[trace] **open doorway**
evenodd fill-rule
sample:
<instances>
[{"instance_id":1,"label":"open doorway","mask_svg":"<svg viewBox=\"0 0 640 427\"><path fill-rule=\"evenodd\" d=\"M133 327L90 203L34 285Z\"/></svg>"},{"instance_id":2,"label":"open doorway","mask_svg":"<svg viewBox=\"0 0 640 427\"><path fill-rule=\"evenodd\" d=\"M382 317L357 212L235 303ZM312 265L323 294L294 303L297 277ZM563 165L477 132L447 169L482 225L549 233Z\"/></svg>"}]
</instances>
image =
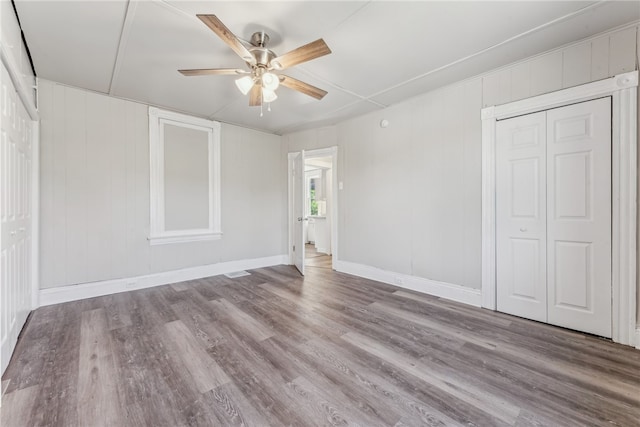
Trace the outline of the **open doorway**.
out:
<instances>
[{"instance_id":1,"label":"open doorway","mask_svg":"<svg viewBox=\"0 0 640 427\"><path fill-rule=\"evenodd\" d=\"M332 268L331 214L329 210L333 202L332 181L333 164L331 156L321 157L311 157L307 152L304 159L304 215L303 232L305 247L305 256L304 261L305 267L320 268Z\"/></svg>"},{"instance_id":2,"label":"open doorway","mask_svg":"<svg viewBox=\"0 0 640 427\"><path fill-rule=\"evenodd\" d=\"M333 262L337 257L337 147L330 148L289 154L289 224L289 247L290 263L296 266L301 273L305 275L305 268L333 268Z\"/></svg>"}]
</instances>

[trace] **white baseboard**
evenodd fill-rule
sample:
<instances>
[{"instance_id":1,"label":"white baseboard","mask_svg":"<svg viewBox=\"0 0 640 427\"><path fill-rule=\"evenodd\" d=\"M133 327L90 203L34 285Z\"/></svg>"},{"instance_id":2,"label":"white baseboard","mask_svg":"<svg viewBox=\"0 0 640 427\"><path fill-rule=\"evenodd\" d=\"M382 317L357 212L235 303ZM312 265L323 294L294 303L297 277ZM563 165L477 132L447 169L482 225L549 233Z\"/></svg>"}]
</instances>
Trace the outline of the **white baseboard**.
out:
<instances>
[{"instance_id":1,"label":"white baseboard","mask_svg":"<svg viewBox=\"0 0 640 427\"><path fill-rule=\"evenodd\" d=\"M636 329L635 346L636 349L640 350L640 327L639 325Z\"/></svg>"},{"instance_id":2,"label":"white baseboard","mask_svg":"<svg viewBox=\"0 0 640 427\"><path fill-rule=\"evenodd\" d=\"M232 261L158 273L148 275L86 283L75 285L58 287L40 290L40 306L44 306L83 299L163 285L244 270L259 268L289 263L287 254L268 257Z\"/></svg>"},{"instance_id":3,"label":"white baseboard","mask_svg":"<svg viewBox=\"0 0 640 427\"><path fill-rule=\"evenodd\" d=\"M481 306L481 290L475 289L453 284L431 280L415 276L392 272L361 264L338 260L334 261L334 267L337 271L381 282L443 298L479 307Z\"/></svg>"}]
</instances>

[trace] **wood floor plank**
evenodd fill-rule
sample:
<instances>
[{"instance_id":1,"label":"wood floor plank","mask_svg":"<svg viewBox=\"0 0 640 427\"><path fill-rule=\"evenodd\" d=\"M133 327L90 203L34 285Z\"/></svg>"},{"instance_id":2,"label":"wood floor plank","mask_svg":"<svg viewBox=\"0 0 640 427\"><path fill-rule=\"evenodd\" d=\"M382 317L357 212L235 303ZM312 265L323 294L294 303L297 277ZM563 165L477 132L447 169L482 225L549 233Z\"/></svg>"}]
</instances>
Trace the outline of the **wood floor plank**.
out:
<instances>
[{"instance_id":1,"label":"wood floor plank","mask_svg":"<svg viewBox=\"0 0 640 427\"><path fill-rule=\"evenodd\" d=\"M223 299L211 301L210 304L220 313L224 313L225 320L234 323L245 331L245 333L253 337L257 342L273 336L273 331L257 320L249 315L233 304L223 298Z\"/></svg>"},{"instance_id":2,"label":"wood floor plank","mask_svg":"<svg viewBox=\"0 0 640 427\"><path fill-rule=\"evenodd\" d=\"M0 407L0 425L4 427L20 427L26 425L31 418L31 413L37 398L39 389L39 385L32 386L20 389L8 394L2 401L2 407Z\"/></svg>"},{"instance_id":3,"label":"wood floor plank","mask_svg":"<svg viewBox=\"0 0 640 427\"><path fill-rule=\"evenodd\" d=\"M281 373L274 369L262 352L258 342L251 338L242 336L233 326L222 323L219 326L226 339L209 352L221 366L225 366L228 375L232 378L234 383L250 403L264 418L264 425L313 425L306 421L306 415L297 411L298 405L286 399L283 392L285 385Z\"/></svg>"},{"instance_id":4,"label":"wood floor plank","mask_svg":"<svg viewBox=\"0 0 640 427\"><path fill-rule=\"evenodd\" d=\"M1 424L61 426L208 426L212 425L275 426L283 425L450 426L465 425L488 426L636 426L640 415L640 351L588 335L474 307L332 271L330 257L312 252L304 278L291 265L261 268L237 278L218 276L41 308L31 314L16 347L15 353L1 381L4 389Z\"/></svg>"},{"instance_id":5,"label":"wood floor plank","mask_svg":"<svg viewBox=\"0 0 640 427\"><path fill-rule=\"evenodd\" d=\"M384 378L378 374L381 367L377 361L365 352L358 353L347 350L344 344L323 339L315 339L297 347L302 354L297 356L296 365L303 363L320 371L322 376L310 376L309 371L303 374L312 380L314 384L324 389L331 390L331 384L339 380L343 387L340 391L340 401L354 402L354 406L365 409L363 418L372 417L374 425L377 419L386 420L386 426L403 414L406 421L410 420L414 424L421 425L441 422L452 426L465 424L470 418L460 417L461 422L456 421L446 415L442 409L450 410L453 406L448 406L453 400L444 393L439 393L442 399L434 399L435 395L431 394L428 400L432 402L436 400L447 401L445 406L437 408L413 396L418 389L415 385L398 376ZM420 382L419 389L422 396L429 395L430 384ZM394 410L387 416L380 412L383 407ZM463 412L460 404L455 403L458 413ZM326 376L327 382L322 380Z\"/></svg>"},{"instance_id":6,"label":"wood floor plank","mask_svg":"<svg viewBox=\"0 0 640 427\"><path fill-rule=\"evenodd\" d=\"M195 280L191 286L191 289L199 293L202 297L208 301L223 298L223 296L215 291L223 285L217 283L213 280L209 280L205 279L201 279Z\"/></svg>"},{"instance_id":7,"label":"wood floor plank","mask_svg":"<svg viewBox=\"0 0 640 427\"><path fill-rule=\"evenodd\" d=\"M489 339L479 339L474 335L465 330L459 330L444 324L432 321L427 316L419 316L415 314L384 303L373 303L372 307L411 321L428 328L435 328L443 333L458 336L467 342L466 349L472 344L491 350L483 353L489 357L482 360L464 360L458 365L458 369L470 363L485 367L498 358L502 358L502 365L495 367L496 372L504 368L504 364L514 362L520 364L513 367L514 376L511 381L515 381L519 374L525 373L524 379L530 384L534 385L534 389L529 391L529 398L524 402L531 403L537 401L533 398L538 392L543 393L543 398L550 397L554 394L548 387L560 379L563 383L563 393L557 395L556 400L562 400L567 398L563 394L572 389L572 399L585 404L593 394L589 389L588 379L580 372L582 368L563 365L557 367L548 360L523 356L520 350L508 344L496 342ZM640 394L637 389L620 382L612 382L604 377L598 384L598 391L602 394L610 396L612 400L605 406L615 410L619 403L640 407ZM457 355L450 353L441 355L442 359L452 360ZM499 375L491 374L486 380L501 379ZM546 374L536 383L536 376L539 371ZM581 383L580 388L572 387L570 384L577 381ZM550 399L544 403L553 406L556 401ZM622 406L616 409L626 411L626 407ZM500 357L508 354L508 359ZM586 394L580 394L582 389ZM592 404L597 407L604 406Z\"/></svg>"},{"instance_id":8,"label":"wood floor plank","mask_svg":"<svg viewBox=\"0 0 640 427\"><path fill-rule=\"evenodd\" d=\"M221 420L221 424L233 426L257 426L264 423L264 417L253 406L246 398L240 390L231 382L226 384L222 385L203 395L204 402L210 404L215 410L217 418Z\"/></svg>"},{"instance_id":9,"label":"wood floor plank","mask_svg":"<svg viewBox=\"0 0 640 427\"><path fill-rule=\"evenodd\" d=\"M59 305L55 311L56 315L51 332L52 338L48 347L44 353L39 356L44 359L43 369L40 375L38 394L27 424L35 425L60 426L78 426L78 417L77 408L78 394L77 390L81 320L84 304L66 303ZM21 353L17 355L18 359L22 357Z\"/></svg>"},{"instance_id":10,"label":"wood floor plank","mask_svg":"<svg viewBox=\"0 0 640 427\"><path fill-rule=\"evenodd\" d=\"M353 406L349 405L349 401L341 401L337 399L337 396L328 394L324 392L304 377L302 376L287 384L290 393L294 394L299 397L305 412L309 414L309 418L315 420L318 425L338 426L343 425L357 425L362 417ZM368 425L374 426L377 425L385 425L382 420L377 420Z\"/></svg>"},{"instance_id":11,"label":"wood floor plank","mask_svg":"<svg viewBox=\"0 0 640 427\"><path fill-rule=\"evenodd\" d=\"M80 425L87 425L94 424L99 420L100 425L111 426L119 426L121 417L121 404L116 383L116 372L112 353L111 338L109 332L107 318L104 309L97 309L82 313L79 350L78 383L78 401L77 405L78 421Z\"/></svg>"},{"instance_id":12,"label":"wood floor plank","mask_svg":"<svg viewBox=\"0 0 640 427\"><path fill-rule=\"evenodd\" d=\"M475 406L479 409L485 411L506 425L513 425L519 414L520 409L501 398L487 394L485 390L479 390L469 384L463 384L453 381L435 370L418 363L405 355L401 354L370 338L354 332L350 332L340 337L344 340L359 347L377 357L411 374L444 390L452 396Z\"/></svg>"},{"instance_id":13,"label":"wood floor plank","mask_svg":"<svg viewBox=\"0 0 640 427\"><path fill-rule=\"evenodd\" d=\"M462 304L432 296L404 290L399 290L392 293L394 296L414 300L428 305L450 310L457 313L466 313L475 317L480 317L487 321L502 326L507 327L512 324L513 318L503 318L492 311L486 310L482 310Z\"/></svg>"},{"instance_id":14,"label":"wood floor plank","mask_svg":"<svg viewBox=\"0 0 640 427\"><path fill-rule=\"evenodd\" d=\"M130 313L133 308L127 295L123 293L119 293L105 297L103 306L107 317L109 331L122 327L131 326L132 322L130 317Z\"/></svg>"},{"instance_id":15,"label":"wood floor plank","mask_svg":"<svg viewBox=\"0 0 640 427\"><path fill-rule=\"evenodd\" d=\"M203 393L211 390L230 381L224 370L202 349L196 339L182 321L178 320L164 324L164 328L167 334L167 341L171 343L184 365L191 375L192 380L200 392Z\"/></svg>"},{"instance_id":16,"label":"wood floor plank","mask_svg":"<svg viewBox=\"0 0 640 427\"><path fill-rule=\"evenodd\" d=\"M198 340L202 348L206 350L211 347L224 338L216 328L216 321L219 320L215 313L211 311L207 300L204 304L197 296L194 300L180 302L172 305L174 311L185 325Z\"/></svg>"},{"instance_id":17,"label":"wood floor plank","mask_svg":"<svg viewBox=\"0 0 640 427\"><path fill-rule=\"evenodd\" d=\"M491 425L495 423L492 417L476 407L454 398L443 390L387 363L382 362L377 358L356 346L351 346L340 338L339 343L316 340L305 343L300 349L311 356L313 361L319 363L324 362L325 366L333 366L335 375L353 379L362 386L363 390L383 398L384 406L393 406L399 414L405 414L405 420L414 419L413 424L432 423L434 418L443 421L447 425ZM342 387L345 387L345 380L341 380ZM376 407L383 406L377 403Z\"/></svg>"},{"instance_id":18,"label":"wood floor plank","mask_svg":"<svg viewBox=\"0 0 640 427\"><path fill-rule=\"evenodd\" d=\"M157 328L150 330L136 326L121 328L112 331L113 342L118 370L118 383L120 392L126 403L124 425L151 425L155 426L172 425L186 425L183 413L183 409L188 401L193 401L195 394L184 396L191 388L183 385L177 387L175 383L186 383L183 378L190 373L182 374L185 369L181 364L177 363L183 369L174 371L170 363L167 349L157 335ZM189 377L188 383L192 384Z\"/></svg>"}]
</instances>

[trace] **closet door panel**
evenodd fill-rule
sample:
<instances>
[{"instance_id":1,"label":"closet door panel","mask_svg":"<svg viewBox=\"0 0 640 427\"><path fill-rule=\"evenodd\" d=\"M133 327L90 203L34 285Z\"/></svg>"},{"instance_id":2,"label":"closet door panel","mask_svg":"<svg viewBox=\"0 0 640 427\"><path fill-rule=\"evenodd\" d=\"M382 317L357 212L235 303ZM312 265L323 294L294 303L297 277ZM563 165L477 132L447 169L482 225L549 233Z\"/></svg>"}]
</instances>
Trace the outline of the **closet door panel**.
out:
<instances>
[{"instance_id":1,"label":"closet door panel","mask_svg":"<svg viewBox=\"0 0 640 427\"><path fill-rule=\"evenodd\" d=\"M547 111L547 248L548 322L554 324L607 337L611 337L611 106L610 97Z\"/></svg>"},{"instance_id":2,"label":"closet door panel","mask_svg":"<svg viewBox=\"0 0 640 427\"><path fill-rule=\"evenodd\" d=\"M545 140L546 136L545 113L543 112L497 122L496 169L497 295L497 310L504 312L540 321L547 321L546 275L546 237L545 218L546 214L545 163Z\"/></svg>"}]
</instances>

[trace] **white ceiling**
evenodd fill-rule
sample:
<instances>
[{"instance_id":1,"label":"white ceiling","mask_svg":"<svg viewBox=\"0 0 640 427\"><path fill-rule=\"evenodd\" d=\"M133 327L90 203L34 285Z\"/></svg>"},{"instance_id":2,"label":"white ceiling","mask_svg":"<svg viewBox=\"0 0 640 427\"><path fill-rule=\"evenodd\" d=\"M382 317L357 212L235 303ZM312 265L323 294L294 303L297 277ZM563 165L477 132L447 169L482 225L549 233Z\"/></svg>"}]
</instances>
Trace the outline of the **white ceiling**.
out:
<instances>
[{"instance_id":1,"label":"white ceiling","mask_svg":"<svg viewBox=\"0 0 640 427\"><path fill-rule=\"evenodd\" d=\"M263 1L253 2L231 1L41 1L21 0L16 6L38 77L198 116L281 134L315 126L331 124L387 106L446 84L458 81L635 20L640 19L640 7L637 1L614 2L574 1L463 2L401 1ZM268 46L278 55L322 37L332 49L332 54L297 66L283 73L327 90L329 94L320 101L282 87L270 111L260 117L259 108L248 106L248 99L235 88L233 76L184 77L176 71L183 68L244 67L244 62L197 18L195 14L216 14L236 36L246 40L257 30L265 30L272 38Z\"/></svg>"}]
</instances>

